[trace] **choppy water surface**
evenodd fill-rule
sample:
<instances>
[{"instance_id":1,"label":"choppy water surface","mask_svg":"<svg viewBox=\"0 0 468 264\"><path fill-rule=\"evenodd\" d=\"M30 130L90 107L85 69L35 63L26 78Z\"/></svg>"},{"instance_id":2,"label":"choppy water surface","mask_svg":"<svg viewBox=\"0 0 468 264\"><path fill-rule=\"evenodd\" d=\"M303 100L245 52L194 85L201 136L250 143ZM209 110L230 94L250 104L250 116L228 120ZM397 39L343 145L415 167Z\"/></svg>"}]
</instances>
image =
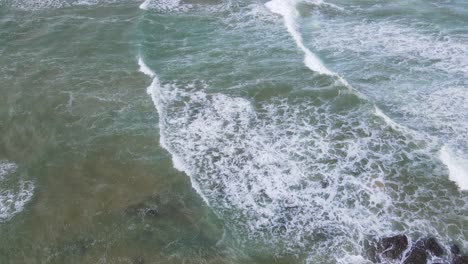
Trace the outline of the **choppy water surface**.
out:
<instances>
[{"instance_id":1,"label":"choppy water surface","mask_svg":"<svg viewBox=\"0 0 468 264\"><path fill-rule=\"evenodd\" d=\"M468 86L468 4L463 1L224 1L220 0L72 1L1 0L0 5L0 90L0 259L6 263L372 263L370 249L377 238L404 233L414 240L431 235L447 246L453 243L468 251Z\"/></svg>"}]
</instances>

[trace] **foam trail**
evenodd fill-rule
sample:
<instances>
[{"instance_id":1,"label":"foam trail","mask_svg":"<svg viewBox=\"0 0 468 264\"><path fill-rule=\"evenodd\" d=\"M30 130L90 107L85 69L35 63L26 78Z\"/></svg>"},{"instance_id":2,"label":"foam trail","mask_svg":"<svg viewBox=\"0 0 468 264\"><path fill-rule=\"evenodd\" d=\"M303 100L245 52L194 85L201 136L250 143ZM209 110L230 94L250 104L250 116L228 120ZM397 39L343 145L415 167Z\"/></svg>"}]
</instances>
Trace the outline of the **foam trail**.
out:
<instances>
[{"instance_id":1,"label":"foam trail","mask_svg":"<svg viewBox=\"0 0 468 264\"><path fill-rule=\"evenodd\" d=\"M298 2L295 0L273 0L266 3L266 7L272 12L282 16L284 20L285 25L288 31L293 38L297 46L303 51L305 56L304 60L304 64L310 69L321 74L332 75L337 75L328 69L315 54L310 51L303 43L302 37L297 29L295 19L299 14L295 7Z\"/></svg>"},{"instance_id":2,"label":"foam trail","mask_svg":"<svg viewBox=\"0 0 468 264\"><path fill-rule=\"evenodd\" d=\"M340 82L350 90L351 90L358 96L362 98L366 98L367 97L353 89L351 85L343 78L336 73L327 68L319 58L309 49L304 45L303 40L297 28L296 23L296 18L300 15L296 8L296 6L300 0L272 0L264 5L272 12L282 16L287 30L293 38L297 46L303 51L304 55L304 64L311 70L318 73L337 77ZM321 5L327 5L323 1L312 1L316 4ZM341 10L342 9L333 5L329 5L330 6L337 8Z\"/></svg>"},{"instance_id":3,"label":"foam trail","mask_svg":"<svg viewBox=\"0 0 468 264\"><path fill-rule=\"evenodd\" d=\"M184 172L189 176L191 180L192 186L205 202L208 206L210 204L208 200L204 195L198 183L191 177L192 173L184 164L181 157L178 156L175 151L171 148L166 139L165 132L166 121L165 116L165 110L162 106L162 103L164 100L160 91L161 85L159 80L155 72L150 69L146 64L141 56L139 56L138 61L138 65L140 66L139 71L152 78L153 78L151 85L147 87L147 91L148 95L150 95L159 115L160 141L161 146L165 149L171 154L172 158L173 166L178 170Z\"/></svg>"},{"instance_id":4,"label":"foam trail","mask_svg":"<svg viewBox=\"0 0 468 264\"><path fill-rule=\"evenodd\" d=\"M443 146L439 153L439 157L442 162L446 165L449 171L449 178L456 183L461 190L468 190L468 160L464 160L453 153L447 146Z\"/></svg>"},{"instance_id":5,"label":"foam trail","mask_svg":"<svg viewBox=\"0 0 468 264\"><path fill-rule=\"evenodd\" d=\"M293 38L296 44L304 53L304 64L311 70L319 73L337 77L340 82L350 90L354 92L359 98L367 99L367 97L355 89L343 78L336 73L328 69L317 56L308 49L304 44L301 36L297 28L295 20L299 15L296 6L300 0L272 0L264 5L272 12L282 16L287 30ZM380 117L389 125L395 129L403 129L404 127L398 124L385 114L375 105L375 114ZM320 0L318 1L313 2L320 5L329 5ZM329 6L340 9L343 9L331 4Z\"/></svg>"}]
</instances>

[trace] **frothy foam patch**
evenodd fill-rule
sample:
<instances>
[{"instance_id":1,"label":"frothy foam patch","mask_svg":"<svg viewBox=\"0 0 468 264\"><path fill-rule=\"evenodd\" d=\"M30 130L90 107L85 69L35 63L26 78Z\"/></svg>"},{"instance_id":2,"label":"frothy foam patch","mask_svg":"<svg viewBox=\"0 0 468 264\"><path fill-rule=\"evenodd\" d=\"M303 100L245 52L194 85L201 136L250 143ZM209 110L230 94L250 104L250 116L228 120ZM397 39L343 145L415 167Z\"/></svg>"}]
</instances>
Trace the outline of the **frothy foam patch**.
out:
<instances>
[{"instance_id":1,"label":"frothy foam patch","mask_svg":"<svg viewBox=\"0 0 468 264\"><path fill-rule=\"evenodd\" d=\"M54 9L71 7L76 6L88 6L99 5L112 4L126 2L135 2L138 0L6 0L6 5L16 9L29 10L35 10Z\"/></svg>"},{"instance_id":2,"label":"frothy foam patch","mask_svg":"<svg viewBox=\"0 0 468 264\"><path fill-rule=\"evenodd\" d=\"M5 190L0 192L0 222L9 220L16 214L23 211L24 207L31 199L33 195L34 189L34 185L30 182L24 181L20 181L17 186L13 189Z\"/></svg>"},{"instance_id":3,"label":"frothy foam patch","mask_svg":"<svg viewBox=\"0 0 468 264\"><path fill-rule=\"evenodd\" d=\"M154 10L162 12L174 11L178 11L189 8L191 6L189 5L183 5L181 4L181 0L145 0L139 7L140 9L145 10Z\"/></svg>"},{"instance_id":4,"label":"frothy foam patch","mask_svg":"<svg viewBox=\"0 0 468 264\"><path fill-rule=\"evenodd\" d=\"M340 72L347 75L372 98L377 101L398 117L398 122L421 133L425 133L435 141L443 142L450 149L458 151L456 157L468 157L468 91L464 85L468 69L468 47L459 35L441 30L435 26L406 20L402 18L390 21L385 19L366 21L359 17L359 10L354 14L358 19L350 18L346 13L342 16L330 16L317 14L314 19L321 29L313 30L313 37L310 37L311 44L317 49L329 54L332 59L339 61ZM386 117L377 111L383 118Z\"/></svg>"},{"instance_id":5,"label":"frothy foam patch","mask_svg":"<svg viewBox=\"0 0 468 264\"><path fill-rule=\"evenodd\" d=\"M7 161L0 161L0 181L8 174L15 172L17 168L17 166L15 163Z\"/></svg>"},{"instance_id":6,"label":"frothy foam patch","mask_svg":"<svg viewBox=\"0 0 468 264\"><path fill-rule=\"evenodd\" d=\"M458 186L462 190L468 190L468 159L462 157L463 153L457 153L445 146L440 150L440 158L447 167L449 171L450 175L450 180L454 181Z\"/></svg>"},{"instance_id":7,"label":"frothy foam patch","mask_svg":"<svg viewBox=\"0 0 468 264\"><path fill-rule=\"evenodd\" d=\"M0 163L0 222L6 221L10 219L16 214L20 212L24 209L25 204L31 199L33 194L34 186L31 182L25 181L17 181L10 177L16 170L18 166L14 163L5 161Z\"/></svg>"},{"instance_id":8,"label":"frothy foam patch","mask_svg":"<svg viewBox=\"0 0 468 264\"><path fill-rule=\"evenodd\" d=\"M355 21L347 19L341 20L323 21L320 25L320 31L316 31L317 37L312 38L312 41L318 49L330 49L342 52L348 50L358 53L371 58L383 58L393 56L399 56L405 61L409 61L413 60L421 62L423 68L427 68L428 66L437 68L438 70L453 73L459 73L468 74L468 46L464 44L464 39L449 36L445 36L440 32L426 32L417 29L410 25L405 25L402 21L400 26L396 21L389 21L365 22L361 20Z\"/></svg>"},{"instance_id":9,"label":"frothy foam patch","mask_svg":"<svg viewBox=\"0 0 468 264\"><path fill-rule=\"evenodd\" d=\"M195 188L208 204L234 229L250 239L260 239L264 242L282 246L289 250L301 248L310 250L311 259L318 259L328 255L334 261L345 255L355 259L365 255L364 242L369 236L374 237L392 232L392 223L404 223L409 232L436 233L426 219L418 220L416 225L411 224L418 216L408 214L407 208L401 210L394 205L392 197L399 197L399 178L410 179L409 171L415 171L423 156L416 163L412 156L418 153L413 140L396 132L375 116L374 107L364 102L339 110L343 105L343 96L331 101L323 100L315 97L307 98L274 99L254 106L249 100L218 94L209 94L204 91L205 84L198 82L183 85L171 84L162 85L155 77L152 84L148 89L159 113L161 144L171 153L175 166L189 175ZM407 196L405 202L413 204L413 199ZM355 95L348 94L350 100L358 100Z\"/></svg>"},{"instance_id":10,"label":"frothy foam patch","mask_svg":"<svg viewBox=\"0 0 468 264\"><path fill-rule=\"evenodd\" d=\"M338 81L352 91L358 96L365 100L366 96L353 88L346 80L334 72L328 69L315 54L314 54L304 45L302 37L297 28L296 20L299 15L299 13L296 8L297 4L303 1L299 0L272 0L264 5L272 12L282 16L287 29L299 48L303 51L305 55L304 62L307 67L313 71L323 74L331 75L337 77ZM404 129L404 127L398 124L388 116L381 111L376 105L375 108L375 114L381 118L391 126L396 129ZM343 11L343 9L335 5L319 0L304 1L309 4L329 6Z\"/></svg>"}]
</instances>

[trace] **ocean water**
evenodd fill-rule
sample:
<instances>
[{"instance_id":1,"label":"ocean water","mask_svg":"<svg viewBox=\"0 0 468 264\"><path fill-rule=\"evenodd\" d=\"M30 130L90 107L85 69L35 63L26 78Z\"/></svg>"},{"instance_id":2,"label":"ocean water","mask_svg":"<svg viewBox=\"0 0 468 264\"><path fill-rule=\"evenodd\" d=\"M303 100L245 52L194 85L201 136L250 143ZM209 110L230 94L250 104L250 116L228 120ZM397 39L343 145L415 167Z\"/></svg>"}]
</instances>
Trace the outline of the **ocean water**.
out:
<instances>
[{"instance_id":1,"label":"ocean water","mask_svg":"<svg viewBox=\"0 0 468 264\"><path fill-rule=\"evenodd\" d=\"M373 263L372 248L380 237L406 233L412 241L429 236L435 237L448 251L453 242L468 253L468 2L459 0L447 1L277 0L267 1L199 0L0 0L0 263ZM442 258L432 257L429 263L449 261L450 252Z\"/></svg>"}]
</instances>

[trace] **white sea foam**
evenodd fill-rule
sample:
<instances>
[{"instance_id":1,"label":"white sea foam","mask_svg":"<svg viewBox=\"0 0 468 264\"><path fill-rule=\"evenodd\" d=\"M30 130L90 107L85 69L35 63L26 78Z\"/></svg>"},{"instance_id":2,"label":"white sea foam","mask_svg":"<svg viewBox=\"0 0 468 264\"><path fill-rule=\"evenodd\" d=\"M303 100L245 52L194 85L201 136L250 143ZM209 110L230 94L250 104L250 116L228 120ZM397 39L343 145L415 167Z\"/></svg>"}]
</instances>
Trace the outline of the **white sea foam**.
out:
<instances>
[{"instance_id":1,"label":"white sea foam","mask_svg":"<svg viewBox=\"0 0 468 264\"><path fill-rule=\"evenodd\" d=\"M17 165L14 163L6 161L1 161L0 164L0 222L6 221L10 219L16 214L22 211L24 207L31 199L33 195L34 185L30 182L21 180L17 181L17 180L10 177L17 169Z\"/></svg>"},{"instance_id":2,"label":"white sea foam","mask_svg":"<svg viewBox=\"0 0 468 264\"><path fill-rule=\"evenodd\" d=\"M140 67L139 70L148 76L153 78L151 85L147 87L147 92L151 97L156 108L160 116L159 120L160 136L160 143L162 147L169 151L172 155L172 160L174 168L180 171L185 172L188 176L192 175L190 171L181 159L172 149L173 149L171 145L167 143L166 136L164 136L168 133L166 129L165 110L162 105L161 100L162 100L160 91L161 89L160 82L155 72L150 69L146 64L141 56L138 59L138 63ZM203 194L198 183L192 180L192 186L200 195L209 206L209 201Z\"/></svg>"},{"instance_id":3,"label":"white sea foam","mask_svg":"<svg viewBox=\"0 0 468 264\"><path fill-rule=\"evenodd\" d=\"M0 161L0 181L8 174L12 173L17 170L17 166L15 163L7 161Z\"/></svg>"},{"instance_id":4,"label":"white sea foam","mask_svg":"<svg viewBox=\"0 0 468 264\"><path fill-rule=\"evenodd\" d=\"M295 6L302 0L273 0L266 3L266 7L274 13L281 15L284 19L284 23L288 31L293 38L296 44L304 53L304 64L313 71L323 74L334 76L336 76L343 85L354 92L358 97L365 99L368 97L356 90L343 78L334 72L328 69L314 53L304 45L302 37L297 28L296 20L299 14ZM389 125L396 129L403 129L404 127L393 120L387 115L382 112L376 105L375 108L375 114L384 120ZM306 3L317 5L323 5L330 6L336 9L343 10L343 9L335 5L327 3L321 0L310 0Z\"/></svg>"},{"instance_id":5,"label":"white sea foam","mask_svg":"<svg viewBox=\"0 0 468 264\"><path fill-rule=\"evenodd\" d=\"M205 93L205 83L196 82L180 86L176 84L161 84L156 76L148 90L159 113L161 145L171 153L175 167L190 176L194 188L209 205L234 228L252 239L260 238L267 243L286 243L289 249L304 247L311 250L311 259L328 254L334 258L343 253L347 259L361 259L364 252L362 244L366 237L390 233L392 221L403 223L412 231L435 232L423 219L412 225L412 216L399 217L391 197L398 196L399 191L386 184L397 181L391 177L400 177L399 170L411 171L410 166L417 166L417 162L399 164L403 157L413 155L414 147L408 135L405 142L392 131L372 121L375 117L371 108L352 107L338 114L330 112L336 102L324 102L318 98L274 99L255 108L247 99ZM315 236L325 236L327 241L311 245L306 241ZM418 204L416 200L407 197L407 203ZM346 253L337 249L346 248Z\"/></svg>"},{"instance_id":6,"label":"white sea foam","mask_svg":"<svg viewBox=\"0 0 468 264\"><path fill-rule=\"evenodd\" d=\"M442 162L446 165L450 173L450 180L454 181L458 186L462 190L468 190L468 159L461 157L461 153L457 155L455 151L452 150L444 145L440 151L440 158Z\"/></svg>"},{"instance_id":7,"label":"white sea foam","mask_svg":"<svg viewBox=\"0 0 468 264\"><path fill-rule=\"evenodd\" d=\"M144 2L140 4L139 8L143 10L148 10L148 7L151 0L145 0Z\"/></svg>"},{"instance_id":8,"label":"white sea foam","mask_svg":"<svg viewBox=\"0 0 468 264\"><path fill-rule=\"evenodd\" d=\"M34 185L30 182L24 181L20 181L14 189L4 190L0 191L0 222L9 220L12 217L23 210L25 205L30 201L33 195L34 191Z\"/></svg>"},{"instance_id":9,"label":"white sea foam","mask_svg":"<svg viewBox=\"0 0 468 264\"><path fill-rule=\"evenodd\" d=\"M440 140L451 146L458 146L459 152L466 156L468 152L467 144L468 132L468 93L466 87L460 87L460 77L468 74L468 46L463 43L463 39L446 35L442 32L428 32L427 28L419 29L420 25L404 25L405 21L389 21L385 20L366 22L360 19L354 20L345 15L343 20L340 16L325 16L315 21L319 26L321 30L314 30L314 37L310 38L311 44L317 49L336 56L341 60L347 56L358 56L358 58L353 57L340 64L350 75L361 76L381 76L375 69L385 68L389 72L387 76L382 77L380 82L372 82L366 92L373 98L386 105L394 112L405 117L398 120L406 125L398 124L376 106L375 114L383 119L392 127L409 132L411 127L414 133L426 133L436 141ZM460 175L460 166L456 165L450 172L452 178L454 173ZM420 84L422 74L433 82ZM364 59L364 66L356 62Z\"/></svg>"},{"instance_id":10,"label":"white sea foam","mask_svg":"<svg viewBox=\"0 0 468 264\"><path fill-rule=\"evenodd\" d=\"M80 6L87 6L104 5L125 2L130 2L132 1L137 2L140 0L6 0L7 6L17 9L28 10L35 10L54 9L71 7Z\"/></svg>"},{"instance_id":11,"label":"white sea foam","mask_svg":"<svg viewBox=\"0 0 468 264\"><path fill-rule=\"evenodd\" d=\"M328 69L316 55L307 48L304 44L301 36L297 28L296 19L299 15L296 6L298 2L297 0L273 0L266 3L266 7L272 12L282 16L284 20L284 23L288 31L294 40L296 44L304 53L304 63L307 67L313 71L321 74L332 75L337 75Z\"/></svg>"},{"instance_id":12,"label":"white sea foam","mask_svg":"<svg viewBox=\"0 0 468 264\"><path fill-rule=\"evenodd\" d=\"M431 185L437 184L437 178L415 178L422 174L420 166L427 170L427 164L433 160L426 155L429 151L419 149L420 144L409 134L403 134L401 127L380 110L364 100L357 106L348 106L348 100L359 94L347 93L330 100L315 97L305 98L276 98L254 104L247 99L206 92L207 84L198 81L162 83L156 76L148 90L159 113L160 141L162 146L170 152L175 167L190 176L193 186L201 196L226 222L227 228L232 228L251 240L260 239L266 243L286 245L287 250L306 249L310 251L309 262L331 256L322 263L347 263L354 262L366 264L364 242L368 238L395 234L394 225L402 226L398 232L430 234L447 240L446 235L434 227L432 215L444 206L456 204L450 195L439 195L430 208L426 206L427 199L419 199L421 195L432 195ZM302 39L295 25L294 12L281 10L283 4L288 8L293 7L298 2L290 1L285 4L279 1L271 1L266 5L273 12L289 18L285 20L286 27L300 49L307 55ZM320 68L321 62L308 67L320 70L316 72L337 77L335 73ZM412 195L401 192L406 188L416 190L417 194ZM461 199L457 206L466 208ZM338 78L349 87L345 80ZM414 212L407 207L416 208ZM446 194L442 187L440 192Z\"/></svg>"},{"instance_id":13,"label":"white sea foam","mask_svg":"<svg viewBox=\"0 0 468 264\"><path fill-rule=\"evenodd\" d=\"M388 21L364 22L361 20L338 19L330 21L321 21L320 26L320 30L314 33L318 35L311 40L312 44L317 48L321 50L328 49L341 52L346 51L351 51L360 56L365 56L367 60L381 60L387 57L400 57L396 62L403 66L405 62L412 60L421 62L424 66L413 65L413 70L425 70L433 68L443 72L468 74L468 47L463 39L443 35L443 32L437 33L427 33L414 27L418 26L405 25L403 22L395 21Z\"/></svg>"},{"instance_id":14,"label":"white sea foam","mask_svg":"<svg viewBox=\"0 0 468 264\"><path fill-rule=\"evenodd\" d=\"M146 0L140 4L139 8L143 10L153 10L162 11L164 12L178 10L182 8L183 9L189 7L185 4L183 8L180 1L182 0Z\"/></svg>"},{"instance_id":15,"label":"white sea foam","mask_svg":"<svg viewBox=\"0 0 468 264\"><path fill-rule=\"evenodd\" d=\"M155 73L146 65L142 57L140 55L138 58L139 71L150 77L155 77Z\"/></svg>"}]
</instances>

